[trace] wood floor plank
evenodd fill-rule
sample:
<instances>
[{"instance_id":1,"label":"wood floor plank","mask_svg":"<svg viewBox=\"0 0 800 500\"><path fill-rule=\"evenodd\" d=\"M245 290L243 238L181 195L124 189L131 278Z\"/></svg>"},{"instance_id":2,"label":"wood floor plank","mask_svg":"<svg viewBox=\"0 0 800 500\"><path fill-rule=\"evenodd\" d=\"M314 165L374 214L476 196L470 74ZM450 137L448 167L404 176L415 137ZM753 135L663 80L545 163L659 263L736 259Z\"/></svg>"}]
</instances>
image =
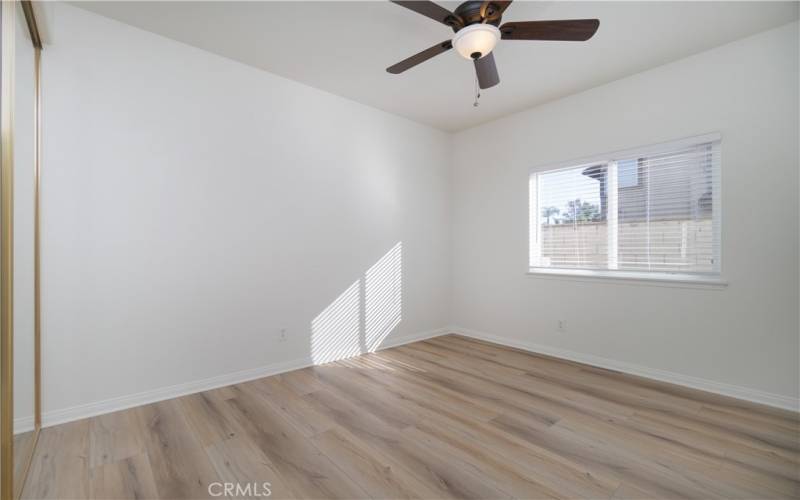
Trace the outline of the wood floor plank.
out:
<instances>
[{"instance_id":1,"label":"wood floor plank","mask_svg":"<svg viewBox=\"0 0 800 500\"><path fill-rule=\"evenodd\" d=\"M616 371L581 364L581 371L599 375L603 378L614 378L632 386L653 389L660 393L677 396L695 401L707 406L712 406L742 415L756 415L766 418L771 417L784 422L800 423L800 413L733 398L728 396L706 392L700 390Z\"/></svg>"},{"instance_id":2,"label":"wood floor plank","mask_svg":"<svg viewBox=\"0 0 800 500\"><path fill-rule=\"evenodd\" d=\"M72 499L89 498L89 420L85 419L41 430L34 457L22 495L26 499Z\"/></svg>"},{"instance_id":3,"label":"wood floor plank","mask_svg":"<svg viewBox=\"0 0 800 500\"><path fill-rule=\"evenodd\" d=\"M500 498L509 496L498 491L486 481L482 481L468 470L458 464L439 459L433 460L429 450L412 441L405 439L399 430L388 425L373 415L361 411L359 407L335 395L330 391L318 391L304 396L322 412L326 412L341 426L386 456L391 457L417 477L421 481L433 488L437 494L437 498Z\"/></svg>"},{"instance_id":4,"label":"wood floor plank","mask_svg":"<svg viewBox=\"0 0 800 500\"><path fill-rule=\"evenodd\" d=\"M141 430L141 434L150 462L157 490L161 498L209 498L208 485L217 479L217 475L207 456L203 447L192 431L182 412L179 399L164 401L143 406L134 409Z\"/></svg>"},{"instance_id":5,"label":"wood floor plank","mask_svg":"<svg viewBox=\"0 0 800 500\"><path fill-rule=\"evenodd\" d=\"M733 419L729 413L710 407L705 407L698 413L696 418L703 422L710 423L720 428L726 429L734 433L747 436L754 440L798 454L800 450L800 443L797 432L794 430L772 425L765 425L761 422L748 416L742 416Z\"/></svg>"},{"instance_id":6,"label":"wood floor plank","mask_svg":"<svg viewBox=\"0 0 800 500\"><path fill-rule=\"evenodd\" d=\"M227 401L236 414L245 433L270 461L285 483L298 498L368 498L367 494L338 468L280 414L256 397L244 398L237 397Z\"/></svg>"},{"instance_id":7,"label":"wood floor plank","mask_svg":"<svg viewBox=\"0 0 800 500\"><path fill-rule=\"evenodd\" d=\"M94 417L88 419L89 431L89 464L90 468L112 463L131 457L139 455L145 452L141 436L135 420L135 413L124 410Z\"/></svg>"},{"instance_id":8,"label":"wood floor plank","mask_svg":"<svg viewBox=\"0 0 800 500\"><path fill-rule=\"evenodd\" d=\"M503 388L507 391L516 392L516 400L523 400L526 396L551 398L570 405L581 412L588 411L614 417L628 416L632 411L625 406L565 387L556 382L527 377L525 373L511 372L505 370L499 371L494 363L472 358L449 356L431 353L427 350L421 349L414 344L409 344L396 349L397 353L404 354L438 368L438 369L469 380L486 382L498 388Z\"/></svg>"},{"instance_id":9,"label":"wood floor plank","mask_svg":"<svg viewBox=\"0 0 800 500\"><path fill-rule=\"evenodd\" d=\"M137 455L129 456L113 462L104 462L90 470L90 498L98 500L111 499L140 499L157 498L158 494L150 463L147 454L142 453Z\"/></svg>"},{"instance_id":10,"label":"wood floor plank","mask_svg":"<svg viewBox=\"0 0 800 500\"><path fill-rule=\"evenodd\" d=\"M703 457L691 456L692 457L678 456L668 453L667 457L668 463L676 470L681 472L683 476L711 491L723 498L734 499L773 498L794 498L795 488L790 483L782 481L763 481L763 478L744 469L738 468L734 470L729 466L717 460L710 460Z\"/></svg>"},{"instance_id":11,"label":"wood floor plank","mask_svg":"<svg viewBox=\"0 0 800 500\"><path fill-rule=\"evenodd\" d=\"M363 410L375 415L392 427L400 429L413 425L415 418L414 414L406 408L399 405L389 407L380 391L376 391L374 385L356 379L352 376L354 371L344 366L331 364L314 367L314 372L326 385L326 390L334 390L347 399L359 405Z\"/></svg>"},{"instance_id":12,"label":"wood floor plank","mask_svg":"<svg viewBox=\"0 0 800 500\"><path fill-rule=\"evenodd\" d=\"M490 451L468 446L466 452L461 452L462 446L450 447L441 440L443 429L455 426L466 428L473 426L476 422L453 412L440 402L415 398L414 394L398 392L396 387L388 385L378 387L385 394L382 399L393 412L398 404L405 404L416 416L415 425L407 432L428 433L424 440L429 445L436 441L439 448L448 448L452 457L456 451L462 455L462 461L475 467L482 466L484 471L493 464L496 475L501 477L502 485L496 484L497 488L514 496L526 498L537 497L557 497L556 489L550 490L543 484L534 481L541 476L533 471L533 467L527 468L525 463L504 467L498 464L508 460L508 454L493 455ZM581 484L586 483L587 477L581 473L571 475L567 473L559 476L553 483L561 481L568 477L575 483ZM458 436L449 433L450 443L464 443L464 435ZM488 459L477 464L469 458L478 454ZM615 489L618 483L614 482L613 486L604 491L606 497ZM603 490L596 488L591 490L594 495ZM516 459L524 458L522 453L517 453ZM497 441L490 443L489 449L493 448ZM364 386L366 382L358 380L359 385ZM388 396L388 393L396 393L397 397ZM576 489L567 487L562 489L574 491ZM477 439L478 442L486 442L486 439ZM543 465L545 461L538 461L538 465ZM353 366L352 360L347 366ZM550 469L559 469L556 465ZM587 492L588 488L581 491Z\"/></svg>"},{"instance_id":13,"label":"wood floor plank","mask_svg":"<svg viewBox=\"0 0 800 500\"><path fill-rule=\"evenodd\" d=\"M605 394L598 398L594 388L589 388L576 384L565 383L564 378L566 374L562 373L557 377L549 375L538 377L528 372L497 363L496 359L488 360L471 357L462 352L428 341L403 346L409 350L416 350L427 361L486 380L493 380L497 384L513 389L523 387L528 395L549 397L555 395L562 402L567 403L580 410L592 409L614 417L630 415L630 400L616 401ZM533 376L534 380L527 379L526 376Z\"/></svg>"},{"instance_id":14,"label":"wood floor plank","mask_svg":"<svg viewBox=\"0 0 800 500\"><path fill-rule=\"evenodd\" d=\"M566 458L559 456L531 443L518 440L486 424L467 426L435 418L416 425L419 429L435 437L439 440L474 457L481 457L481 462L505 464L505 467L519 476L528 479L549 490L548 495L571 498L607 498L619 486L619 481L607 475L597 474Z\"/></svg>"},{"instance_id":15,"label":"wood floor plank","mask_svg":"<svg viewBox=\"0 0 800 500\"><path fill-rule=\"evenodd\" d=\"M348 361L346 377L339 373L335 384L326 383L325 390L336 395L342 399L367 411L387 425L400 430L410 427L419 422L430 418L432 414L446 413L450 421L457 421L474 418L470 415L466 414L464 406L457 409L447 407L441 404L442 400L432 400L421 397L414 393L415 388L404 388L402 382L395 378L390 382L383 380L376 374L361 369L355 366L352 361ZM380 401L380 411L370 411L370 407L365 407L362 403L364 396Z\"/></svg>"},{"instance_id":16,"label":"wood floor plank","mask_svg":"<svg viewBox=\"0 0 800 500\"><path fill-rule=\"evenodd\" d=\"M552 373L561 374L571 371L577 371L586 366L579 363L524 351L513 347L503 346L474 338L454 334L435 338L429 341L439 341L451 347L459 344L468 346L470 351L480 353L501 363L516 367L524 371L537 370L552 370Z\"/></svg>"},{"instance_id":17,"label":"wood floor plank","mask_svg":"<svg viewBox=\"0 0 800 500\"><path fill-rule=\"evenodd\" d=\"M512 379L524 375L526 371L492 361L488 361L481 358L472 356L470 365L462 367L471 369L470 373L483 378L500 380L507 379ZM435 362L436 360L443 361L452 360L457 361L471 357L449 347L427 341L404 345L402 350L428 354L425 358Z\"/></svg>"},{"instance_id":18,"label":"wood floor plank","mask_svg":"<svg viewBox=\"0 0 800 500\"><path fill-rule=\"evenodd\" d=\"M13 475L14 479L23 477L29 464L29 460L32 456L35 444L35 432L33 430L14 434L13 439L13 456L14 454ZM20 481L15 481L13 485L13 497L18 499L24 484Z\"/></svg>"},{"instance_id":19,"label":"wood floor plank","mask_svg":"<svg viewBox=\"0 0 800 500\"><path fill-rule=\"evenodd\" d=\"M254 488L269 481L273 498L637 498L759 499L800 497L800 415L747 402L454 335L448 335L371 354L43 429L22 494L25 499L134 498L194 499L211 497L210 484L239 486L239 496L254 496Z\"/></svg>"},{"instance_id":20,"label":"wood floor plank","mask_svg":"<svg viewBox=\"0 0 800 500\"><path fill-rule=\"evenodd\" d=\"M399 348L383 355L417 365L425 370L419 377L428 379L462 393L485 404L491 404L500 409L503 413L514 412L526 414L529 418L551 423L572 412L597 414L600 418L616 419L632 414L633 410L613 403L581 395L558 387L546 382L539 382L529 377L522 377L518 380L492 379L476 376L469 367L456 360L447 361L426 359L426 356Z\"/></svg>"},{"instance_id":21,"label":"wood floor plank","mask_svg":"<svg viewBox=\"0 0 800 500\"><path fill-rule=\"evenodd\" d=\"M649 492L626 483L623 483L614 493L611 500L641 500L659 498L656 494Z\"/></svg>"},{"instance_id":22,"label":"wood floor plank","mask_svg":"<svg viewBox=\"0 0 800 500\"><path fill-rule=\"evenodd\" d=\"M677 443L713 457L721 458L762 473L766 475L793 481L800 481L800 471L798 464L775 455L749 446L704 433L680 425L680 422L672 422L655 419L651 416L637 413L626 421L627 426L663 440Z\"/></svg>"},{"instance_id":23,"label":"wood floor plank","mask_svg":"<svg viewBox=\"0 0 800 500\"><path fill-rule=\"evenodd\" d=\"M347 366L373 383L377 384L379 390L386 394L392 395L412 407L417 415L422 409L447 414L449 418L460 420L464 419L482 422L488 421L500 414L497 408L493 409L450 389L426 381L412 374L404 374L402 370L396 370L389 373L369 368L368 361L376 358L381 359L377 353L370 356L349 360Z\"/></svg>"},{"instance_id":24,"label":"wood floor plank","mask_svg":"<svg viewBox=\"0 0 800 500\"><path fill-rule=\"evenodd\" d=\"M310 368L306 368L282 374L275 376L280 380L287 384L287 386L297 394L301 396L321 389L322 387L320 383L313 374L312 370Z\"/></svg>"},{"instance_id":25,"label":"wood floor plank","mask_svg":"<svg viewBox=\"0 0 800 500\"><path fill-rule=\"evenodd\" d=\"M257 493L264 497L269 491L269 498L295 498L295 494L286 484L271 462L256 445L244 436L237 436L230 439L222 440L207 447L206 452L218 475L217 483L223 486L214 485L212 490L215 494L221 491L225 492L226 483L234 486L238 484L242 493L252 493L248 495L235 495L239 496L253 496Z\"/></svg>"},{"instance_id":26,"label":"wood floor plank","mask_svg":"<svg viewBox=\"0 0 800 500\"><path fill-rule=\"evenodd\" d=\"M500 410L494 405L484 403L440 384L420 377L418 370L408 369L407 365L385 357L378 352L370 355L347 360L348 365L381 385L387 391L395 393L398 397L412 400L418 405L424 407L436 405L440 408L444 406L452 411L456 410L459 415L479 421L488 421L500 414ZM391 370L380 370L370 367L376 360Z\"/></svg>"},{"instance_id":27,"label":"wood floor plank","mask_svg":"<svg viewBox=\"0 0 800 500\"><path fill-rule=\"evenodd\" d=\"M432 473L438 480L446 485L450 493L457 498L476 499L494 499L513 498L512 491L526 493L519 498L546 498L540 494L545 490L532 481L527 481L527 488L521 490L520 483L526 480L521 477L519 482L513 485L509 484L500 485L500 480L492 477L492 473L485 464L476 465L474 461L463 455L455 454L445 445L431 436L422 434L416 428L412 427L400 432L405 440L404 448L411 450L411 455L420 458L424 457L428 462L425 473Z\"/></svg>"},{"instance_id":28,"label":"wood floor plank","mask_svg":"<svg viewBox=\"0 0 800 500\"><path fill-rule=\"evenodd\" d=\"M556 403L551 405L540 397L525 392L516 388L512 389L472 375L468 373L458 371L433 363L398 350L380 353L385 357L415 366L418 371L416 376L421 379L440 386L474 400L487 407L496 407L500 413L512 411L530 414L532 418L545 422L553 422L561 418L563 405Z\"/></svg>"},{"instance_id":29,"label":"wood floor plank","mask_svg":"<svg viewBox=\"0 0 800 500\"><path fill-rule=\"evenodd\" d=\"M722 413L726 414L732 418L745 418L756 422L760 425L774 427L788 431L796 436L800 433L800 414L793 414L787 411L746 402L746 405L741 404L738 400L721 396L717 396L704 401L699 401L704 408L710 408Z\"/></svg>"},{"instance_id":30,"label":"wood floor plank","mask_svg":"<svg viewBox=\"0 0 800 500\"><path fill-rule=\"evenodd\" d=\"M233 386L225 386L203 392L216 398L226 400L235 397L236 393L232 390Z\"/></svg>"},{"instance_id":31,"label":"wood floor plank","mask_svg":"<svg viewBox=\"0 0 800 500\"><path fill-rule=\"evenodd\" d=\"M222 396L231 396L231 390L226 393L216 392L204 392L190 395L183 397L178 400L182 407L182 411L197 438L204 447L235 437L241 433L241 429L232 418L225 414L226 407L225 402L231 398L226 399Z\"/></svg>"},{"instance_id":32,"label":"wood floor plank","mask_svg":"<svg viewBox=\"0 0 800 500\"><path fill-rule=\"evenodd\" d=\"M732 442L756 449L768 454L774 455L780 459L793 464L800 464L800 454L793 450L767 442L748 432L738 432L727 424L723 425L708 419L701 417L699 413L693 416L667 415L660 412L641 412L650 418L709 436Z\"/></svg>"},{"instance_id":33,"label":"wood floor plank","mask_svg":"<svg viewBox=\"0 0 800 500\"><path fill-rule=\"evenodd\" d=\"M659 462L661 453L655 449L646 457L627 449L615 447L612 443L579 433L557 425L547 431L536 436L533 443L574 461L596 474L609 475L644 491L651 492L655 498L693 498L700 499L719 498L721 497L685 478L682 474Z\"/></svg>"},{"instance_id":34,"label":"wood floor plank","mask_svg":"<svg viewBox=\"0 0 800 500\"><path fill-rule=\"evenodd\" d=\"M331 421L312 408L279 377L270 377L249 382L241 386L254 390L263 395L263 400L274 409L279 412L305 436L310 437L330 429L333 425Z\"/></svg>"},{"instance_id":35,"label":"wood floor plank","mask_svg":"<svg viewBox=\"0 0 800 500\"><path fill-rule=\"evenodd\" d=\"M624 391L633 391L650 390L649 394L659 399L674 397L675 406L673 410L678 413L694 413L698 406L714 407L719 410L751 418L763 419L767 425L778 425L797 430L800 426L800 413L766 406L655 380L542 355L529 353L511 347L501 346L484 341L459 335L448 335L425 341L445 345L452 349L462 346L468 353L499 363L505 363L529 372L544 373L561 377L571 378L585 374L590 376L594 386L609 387L609 381L616 381ZM519 360L515 363L509 363L515 359Z\"/></svg>"},{"instance_id":36,"label":"wood floor plank","mask_svg":"<svg viewBox=\"0 0 800 500\"><path fill-rule=\"evenodd\" d=\"M505 492L515 498L557 498L561 497L557 491L549 488L537 481L534 475L530 474L517 465L506 460L501 459L458 441L449 440L436 429L428 429L424 431L416 427L412 427L403 431L407 439L413 440L417 443L450 460L456 458L465 465L479 471L490 478L497 489Z\"/></svg>"},{"instance_id":37,"label":"wood floor plank","mask_svg":"<svg viewBox=\"0 0 800 500\"><path fill-rule=\"evenodd\" d=\"M616 426L591 418L576 419L571 417L558 422L557 427L602 442L606 448L638 457L643 462L650 460L649 456L654 453L658 454L658 465L677 471L685 478L701 486L708 495L724 498L751 498L758 494L770 499L794 492L794 483L776 478L768 484L764 484L760 487L753 485L759 482L756 474L744 467L738 467L722 458L711 456L676 441L662 439L658 436L641 432L636 429L623 425Z\"/></svg>"},{"instance_id":38,"label":"wood floor plank","mask_svg":"<svg viewBox=\"0 0 800 500\"><path fill-rule=\"evenodd\" d=\"M312 438L315 445L374 498L436 498L437 494L435 490L418 479L395 461L383 454L378 452L352 434L340 427L334 427Z\"/></svg>"},{"instance_id":39,"label":"wood floor plank","mask_svg":"<svg viewBox=\"0 0 800 500\"><path fill-rule=\"evenodd\" d=\"M526 469L526 475L539 481L539 485L548 485L568 493L572 497L608 497L620 483L595 476L573 464L552 455L547 455L539 448L532 449L508 436L501 436L487 427L480 425L482 422L459 412L458 407L451 407L446 400L426 398L415 395L413 389L407 392L386 383L383 388L387 393L396 392L407 405L413 405L419 418L415 423L415 427L450 443L457 447L467 446L472 455L486 454L498 460L513 461L521 468ZM526 425L539 424L537 420L526 420ZM375 372L368 372L374 377Z\"/></svg>"},{"instance_id":40,"label":"wood floor plank","mask_svg":"<svg viewBox=\"0 0 800 500\"><path fill-rule=\"evenodd\" d=\"M604 379L598 380L598 375L579 371L558 375L532 371L525 374L538 382L547 382L568 390L592 396L599 399L611 402L635 411L658 411L670 414L692 415L698 413L702 407L700 403L687 399L661 393L652 389L633 386L618 381L614 379Z\"/></svg>"}]
</instances>

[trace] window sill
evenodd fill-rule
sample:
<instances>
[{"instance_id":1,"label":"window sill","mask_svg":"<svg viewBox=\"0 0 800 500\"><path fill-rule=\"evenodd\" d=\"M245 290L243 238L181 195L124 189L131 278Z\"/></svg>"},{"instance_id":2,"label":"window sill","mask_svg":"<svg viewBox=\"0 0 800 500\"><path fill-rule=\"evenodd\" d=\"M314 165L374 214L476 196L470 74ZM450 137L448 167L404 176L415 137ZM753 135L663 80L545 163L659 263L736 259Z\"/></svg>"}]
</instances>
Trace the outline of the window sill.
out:
<instances>
[{"instance_id":1,"label":"window sill","mask_svg":"<svg viewBox=\"0 0 800 500\"><path fill-rule=\"evenodd\" d=\"M717 277L669 273L654 273L623 271L588 270L568 269L536 268L530 268L527 274L536 278L562 279L589 282L607 282L621 284L686 288L717 289L725 289L729 283Z\"/></svg>"}]
</instances>

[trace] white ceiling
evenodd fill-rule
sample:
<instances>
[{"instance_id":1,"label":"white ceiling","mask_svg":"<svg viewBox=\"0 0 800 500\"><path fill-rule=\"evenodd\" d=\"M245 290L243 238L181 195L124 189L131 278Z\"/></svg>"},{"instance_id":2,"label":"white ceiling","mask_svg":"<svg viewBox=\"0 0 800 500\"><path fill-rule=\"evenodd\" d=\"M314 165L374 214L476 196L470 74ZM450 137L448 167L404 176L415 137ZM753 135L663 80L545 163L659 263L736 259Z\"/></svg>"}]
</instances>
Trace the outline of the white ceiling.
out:
<instances>
[{"instance_id":1,"label":"white ceiling","mask_svg":"<svg viewBox=\"0 0 800 500\"><path fill-rule=\"evenodd\" d=\"M75 3L82 8L395 114L450 131L460 130L629 75L798 19L798 2L527 2L518 0L507 9L504 21L586 18L598 18L602 22L596 36L587 42L552 42L502 41L494 51L502 83L483 92L479 108L473 108L474 73L472 64L451 50L400 75L387 74L385 68L421 50L452 37L451 29L387 1L351 2L129 2L123 1ZM454 10L458 2L440 2L444 6Z\"/></svg>"}]
</instances>

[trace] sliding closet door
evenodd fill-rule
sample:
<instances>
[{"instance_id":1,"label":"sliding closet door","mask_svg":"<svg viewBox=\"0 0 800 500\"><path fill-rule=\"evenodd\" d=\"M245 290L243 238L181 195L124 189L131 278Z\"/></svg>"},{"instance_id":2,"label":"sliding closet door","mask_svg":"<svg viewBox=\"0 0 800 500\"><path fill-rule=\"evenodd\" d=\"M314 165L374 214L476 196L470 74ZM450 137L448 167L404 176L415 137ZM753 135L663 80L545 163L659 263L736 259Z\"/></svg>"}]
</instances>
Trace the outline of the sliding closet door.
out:
<instances>
[{"instance_id":1,"label":"sliding closet door","mask_svg":"<svg viewBox=\"0 0 800 500\"><path fill-rule=\"evenodd\" d=\"M38 234L39 100L39 64L41 47L31 2L3 1L0 5L0 65L2 69L0 83L0 166L0 499L7 500L18 498L24 486L24 479L30 464L40 425L39 411L38 270Z\"/></svg>"},{"instance_id":2,"label":"sliding closet door","mask_svg":"<svg viewBox=\"0 0 800 500\"><path fill-rule=\"evenodd\" d=\"M18 497L35 442L35 284L34 280L35 236L35 191L36 187L35 156L35 121L36 56L21 3L17 2L15 16L13 126L14 186L13 238L14 261L13 292L14 412L14 498Z\"/></svg>"}]
</instances>

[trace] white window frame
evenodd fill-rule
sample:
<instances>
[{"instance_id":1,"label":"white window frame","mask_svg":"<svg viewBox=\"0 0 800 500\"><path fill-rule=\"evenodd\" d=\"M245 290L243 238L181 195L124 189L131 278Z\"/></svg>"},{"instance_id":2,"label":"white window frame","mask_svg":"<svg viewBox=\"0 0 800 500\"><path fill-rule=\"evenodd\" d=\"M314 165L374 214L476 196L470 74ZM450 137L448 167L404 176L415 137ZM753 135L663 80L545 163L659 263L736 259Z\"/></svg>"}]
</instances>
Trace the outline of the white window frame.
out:
<instances>
[{"instance_id":1,"label":"white window frame","mask_svg":"<svg viewBox=\"0 0 800 500\"><path fill-rule=\"evenodd\" d=\"M722 288L728 286L722 275L722 218L721 189L722 179L721 156L721 133L712 133L636 148L595 155L589 157L531 168L528 173L529 216L528 221L529 241L528 264L527 274L531 276L584 281L605 280L621 283L648 284L683 287ZM618 190L610 188L618 182L617 169L617 160L633 157L657 154L671 149L678 150L709 142L720 142L715 160L719 181L712 193L713 216L716 220L712 227L714 232L713 239L719 247L714 271L709 273L688 273L615 270L617 251L611 252L617 248L617 207ZM609 269L596 270L542 267L531 266L531 263L538 261L540 246L539 242L541 227L540 215L537 200L540 196L536 180L537 174L562 169L570 169L599 164L608 164L609 179L607 220L609 235L608 241L609 261Z\"/></svg>"}]
</instances>

